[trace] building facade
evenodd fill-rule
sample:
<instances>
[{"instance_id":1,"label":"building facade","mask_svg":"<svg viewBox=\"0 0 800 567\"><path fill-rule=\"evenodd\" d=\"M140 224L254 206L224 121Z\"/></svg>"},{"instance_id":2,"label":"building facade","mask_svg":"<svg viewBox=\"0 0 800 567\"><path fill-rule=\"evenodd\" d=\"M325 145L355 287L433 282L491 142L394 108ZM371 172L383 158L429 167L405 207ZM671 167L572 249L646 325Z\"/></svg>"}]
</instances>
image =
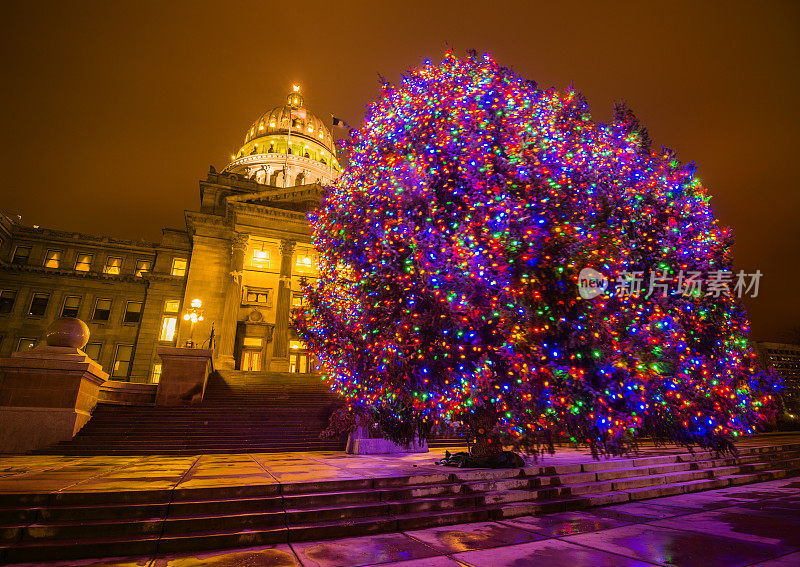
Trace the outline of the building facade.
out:
<instances>
[{"instance_id":1,"label":"building facade","mask_svg":"<svg viewBox=\"0 0 800 567\"><path fill-rule=\"evenodd\" d=\"M161 373L156 350L159 345L209 345L212 327L215 368L228 369L311 372L311 363L291 324L291 308L302 303L301 280L316 277L316 258L305 214L318 204L323 184L336 180L340 171L330 130L304 106L302 96L295 89L284 104L262 114L246 132L243 146L221 172L212 168L200 185L200 209L185 211L185 230L163 229L161 242L133 241L27 226L11 215L0 215L0 357L37 345L52 321L61 316L76 316L88 324L92 335L85 349L116 380L155 382ZM203 320L193 323L183 318L193 299L202 302Z\"/></svg>"},{"instance_id":2,"label":"building facade","mask_svg":"<svg viewBox=\"0 0 800 567\"><path fill-rule=\"evenodd\" d=\"M782 396L786 410L793 416L800 416L800 345L783 343L761 342L756 345L762 367L771 368L780 374L784 379L784 389Z\"/></svg>"}]
</instances>

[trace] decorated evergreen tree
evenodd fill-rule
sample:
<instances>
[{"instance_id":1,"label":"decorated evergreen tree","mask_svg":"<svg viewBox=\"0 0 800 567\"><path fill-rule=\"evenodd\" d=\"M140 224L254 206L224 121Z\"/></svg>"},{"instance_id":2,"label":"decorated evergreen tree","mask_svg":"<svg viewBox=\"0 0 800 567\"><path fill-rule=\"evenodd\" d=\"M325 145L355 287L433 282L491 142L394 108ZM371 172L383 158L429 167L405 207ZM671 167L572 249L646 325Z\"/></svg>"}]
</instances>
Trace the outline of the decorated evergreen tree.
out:
<instances>
[{"instance_id":1,"label":"decorated evergreen tree","mask_svg":"<svg viewBox=\"0 0 800 567\"><path fill-rule=\"evenodd\" d=\"M350 163L311 218L315 245L320 252L320 278L307 288L307 306L297 314L297 325L333 389L346 397L354 411L370 407L389 438L404 442L441 422L465 422L482 455L499 450L499 434L512 441L530 440L542 433L607 450L628 435L645 434L682 443L724 448L730 436L752 433L770 411L777 385L775 378L760 372L747 342L748 322L734 295L728 230L719 226L692 166L681 165L669 150L653 151L647 134L630 111L620 106L611 125L592 121L585 100L575 91L542 90L484 55L459 59L449 52L441 65L428 64L406 75L399 86L385 85L360 130L354 132L347 148ZM580 296L581 273L594 275L598 293ZM699 289L698 274L717 282Z\"/></svg>"}]
</instances>

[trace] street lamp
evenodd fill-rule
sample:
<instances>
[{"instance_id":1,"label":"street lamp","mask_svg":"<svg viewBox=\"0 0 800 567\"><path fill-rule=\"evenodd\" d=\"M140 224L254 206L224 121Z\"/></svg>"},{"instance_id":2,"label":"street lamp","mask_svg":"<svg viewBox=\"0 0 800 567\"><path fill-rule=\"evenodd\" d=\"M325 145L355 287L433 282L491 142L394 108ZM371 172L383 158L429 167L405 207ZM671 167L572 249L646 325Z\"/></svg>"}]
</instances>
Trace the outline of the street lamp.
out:
<instances>
[{"instance_id":1,"label":"street lamp","mask_svg":"<svg viewBox=\"0 0 800 567\"><path fill-rule=\"evenodd\" d=\"M191 306L186 311L183 317L185 321L190 321L191 324L190 329L190 336L185 345L188 348L194 348L193 335L195 323L204 319L203 315L202 302L200 299L195 299L191 301Z\"/></svg>"}]
</instances>

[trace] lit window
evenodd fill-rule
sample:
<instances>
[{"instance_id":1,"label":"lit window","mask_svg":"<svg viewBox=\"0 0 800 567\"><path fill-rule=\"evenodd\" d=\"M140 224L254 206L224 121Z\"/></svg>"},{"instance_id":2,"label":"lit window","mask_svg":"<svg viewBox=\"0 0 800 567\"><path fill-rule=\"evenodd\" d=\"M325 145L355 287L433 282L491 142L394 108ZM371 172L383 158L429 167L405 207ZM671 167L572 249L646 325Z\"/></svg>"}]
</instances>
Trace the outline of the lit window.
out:
<instances>
[{"instance_id":1,"label":"lit window","mask_svg":"<svg viewBox=\"0 0 800 567\"><path fill-rule=\"evenodd\" d=\"M183 258L174 258L173 260L171 274L173 276L178 276L183 277L186 273L187 260Z\"/></svg>"},{"instance_id":2,"label":"lit window","mask_svg":"<svg viewBox=\"0 0 800 567\"><path fill-rule=\"evenodd\" d=\"M93 254L80 254L79 252L76 262L75 267L75 271L82 272L89 272L91 268L91 264L93 260Z\"/></svg>"},{"instance_id":3,"label":"lit window","mask_svg":"<svg viewBox=\"0 0 800 567\"><path fill-rule=\"evenodd\" d=\"M267 250L253 250L252 265L258 268L265 269L270 267L270 252Z\"/></svg>"},{"instance_id":4,"label":"lit window","mask_svg":"<svg viewBox=\"0 0 800 567\"><path fill-rule=\"evenodd\" d=\"M292 306L295 307L299 307L304 305L304 298L303 294L293 294L292 299Z\"/></svg>"},{"instance_id":5,"label":"lit window","mask_svg":"<svg viewBox=\"0 0 800 567\"><path fill-rule=\"evenodd\" d=\"M86 355L94 361L98 361L100 357L101 352L102 344L101 342L93 342L86 345L83 350Z\"/></svg>"},{"instance_id":6,"label":"lit window","mask_svg":"<svg viewBox=\"0 0 800 567\"><path fill-rule=\"evenodd\" d=\"M162 318L161 330L160 333L159 340L165 342L171 342L174 340L177 321L177 317L167 315Z\"/></svg>"},{"instance_id":7,"label":"lit window","mask_svg":"<svg viewBox=\"0 0 800 567\"><path fill-rule=\"evenodd\" d=\"M118 257L108 257L103 271L105 274L114 275L119 275L121 270L122 262L122 258Z\"/></svg>"},{"instance_id":8,"label":"lit window","mask_svg":"<svg viewBox=\"0 0 800 567\"><path fill-rule=\"evenodd\" d=\"M56 269L60 267L60 263L62 255L62 251L58 250L48 250L46 253L44 263L44 267L48 268L52 268Z\"/></svg>"},{"instance_id":9,"label":"lit window","mask_svg":"<svg viewBox=\"0 0 800 567\"><path fill-rule=\"evenodd\" d=\"M276 127L276 123L273 121L271 121L270 124L270 128L274 128Z\"/></svg>"},{"instance_id":10,"label":"lit window","mask_svg":"<svg viewBox=\"0 0 800 567\"><path fill-rule=\"evenodd\" d=\"M155 362L153 366L151 377L151 383L155 384L159 383L162 370L162 362Z\"/></svg>"},{"instance_id":11,"label":"lit window","mask_svg":"<svg viewBox=\"0 0 800 567\"><path fill-rule=\"evenodd\" d=\"M323 133L321 130L318 136L321 141L324 138Z\"/></svg>"},{"instance_id":12,"label":"lit window","mask_svg":"<svg viewBox=\"0 0 800 567\"><path fill-rule=\"evenodd\" d=\"M262 122L259 126L259 131L263 131L264 127L264 125Z\"/></svg>"},{"instance_id":13,"label":"lit window","mask_svg":"<svg viewBox=\"0 0 800 567\"><path fill-rule=\"evenodd\" d=\"M67 296L64 301L64 304L62 308L61 317L77 317L79 309L81 297L77 296Z\"/></svg>"},{"instance_id":14,"label":"lit window","mask_svg":"<svg viewBox=\"0 0 800 567\"><path fill-rule=\"evenodd\" d=\"M142 302L136 301L128 301L126 304L126 308L124 316L123 322L128 323L138 323L141 317L142 307L143 306Z\"/></svg>"},{"instance_id":15,"label":"lit window","mask_svg":"<svg viewBox=\"0 0 800 567\"><path fill-rule=\"evenodd\" d=\"M174 258L172 264L171 275L181 277L185 276L186 272L187 260L182 258Z\"/></svg>"},{"instance_id":16,"label":"lit window","mask_svg":"<svg viewBox=\"0 0 800 567\"><path fill-rule=\"evenodd\" d=\"M180 300L167 300L165 303L165 307L164 309L165 313L173 314L178 313L180 305Z\"/></svg>"},{"instance_id":17,"label":"lit window","mask_svg":"<svg viewBox=\"0 0 800 567\"><path fill-rule=\"evenodd\" d=\"M312 257L309 255L301 255L303 254L297 256L296 264L302 268L306 268L310 269L312 266Z\"/></svg>"},{"instance_id":18,"label":"lit window","mask_svg":"<svg viewBox=\"0 0 800 567\"><path fill-rule=\"evenodd\" d=\"M28 263L29 258L31 250L31 247L27 246L17 246L14 251L12 262L14 264L20 264L24 265Z\"/></svg>"},{"instance_id":19,"label":"lit window","mask_svg":"<svg viewBox=\"0 0 800 567\"><path fill-rule=\"evenodd\" d=\"M313 133L314 129L312 125L310 123L308 127L308 132Z\"/></svg>"},{"instance_id":20,"label":"lit window","mask_svg":"<svg viewBox=\"0 0 800 567\"><path fill-rule=\"evenodd\" d=\"M132 345L118 345L115 356L112 372L112 377L127 377L130 365L130 363L133 347Z\"/></svg>"},{"instance_id":21,"label":"lit window","mask_svg":"<svg viewBox=\"0 0 800 567\"><path fill-rule=\"evenodd\" d=\"M245 337L243 340L243 347L261 347L263 343L263 339L256 337Z\"/></svg>"},{"instance_id":22,"label":"lit window","mask_svg":"<svg viewBox=\"0 0 800 567\"><path fill-rule=\"evenodd\" d=\"M136 277L142 277L143 274L150 272L151 268L151 260L143 260L139 259L141 260L137 260L135 273Z\"/></svg>"},{"instance_id":23,"label":"lit window","mask_svg":"<svg viewBox=\"0 0 800 567\"><path fill-rule=\"evenodd\" d=\"M0 293L0 314L6 314L11 312L13 308L17 294L17 290L2 290Z\"/></svg>"},{"instance_id":24,"label":"lit window","mask_svg":"<svg viewBox=\"0 0 800 567\"><path fill-rule=\"evenodd\" d=\"M20 338L18 344L17 348L17 352L21 352L29 350L35 347L37 343L37 339L25 338Z\"/></svg>"},{"instance_id":25,"label":"lit window","mask_svg":"<svg viewBox=\"0 0 800 567\"><path fill-rule=\"evenodd\" d=\"M112 303L112 299L97 299L94 310L92 318L93 321L98 321L103 322L109 320Z\"/></svg>"},{"instance_id":26,"label":"lit window","mask_svg":"<svg viewBox=\"0 0 800 567\"><path fill-rule=\"evenodd\" d=\"M50 295L49 293L34 293L31 302L28 313L29 315L40 316L44 315L48 304Z\"/></svg>"}]
</instances>

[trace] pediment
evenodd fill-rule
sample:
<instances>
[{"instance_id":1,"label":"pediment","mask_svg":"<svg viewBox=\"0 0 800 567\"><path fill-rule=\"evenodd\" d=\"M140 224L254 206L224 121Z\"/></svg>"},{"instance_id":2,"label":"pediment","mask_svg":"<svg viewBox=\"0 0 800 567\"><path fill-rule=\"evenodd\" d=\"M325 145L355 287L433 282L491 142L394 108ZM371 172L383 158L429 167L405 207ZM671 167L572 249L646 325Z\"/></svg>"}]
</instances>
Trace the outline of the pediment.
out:
<instances>
[{"instance_id":1,"label":"pediment","mask_svg":"<svg viewBox=\"0 0 800 567\"><path fill-rule=\"evenodd\" d=\"M259 205L288 210L306 212L316 208L321 200L323 189L321 185L315 183L285 188L270 188L266 190L226 197L227 203L245 203L253 205Z\"/></svg>"}]
</instances>

